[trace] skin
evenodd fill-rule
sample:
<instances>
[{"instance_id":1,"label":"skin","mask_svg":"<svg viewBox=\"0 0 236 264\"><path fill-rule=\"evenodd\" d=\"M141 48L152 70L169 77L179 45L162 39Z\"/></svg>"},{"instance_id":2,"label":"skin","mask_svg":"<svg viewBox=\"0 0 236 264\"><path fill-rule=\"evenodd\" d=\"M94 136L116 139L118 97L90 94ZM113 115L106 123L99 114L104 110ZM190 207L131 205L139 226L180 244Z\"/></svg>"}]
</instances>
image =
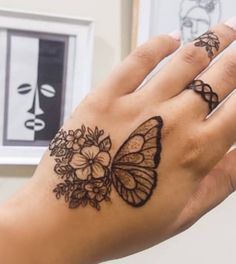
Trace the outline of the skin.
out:
<instances>
[{"instance_id":1,"label":"skin","mask_svg":"<svg viewBox=\"0 0 236 264\"><path fill-rule=\"evenodd\" d=\"M193 42L185 45L169 63L150 81L141 90L135 91L150 71L164 58L179 48L180 42L167 35L162 35L151 40L136 50L120 65L112 73L98 88L92 91L70 116L63 126L65 130L75 130L83 124L94 129L96 125L110 135L112 142L112 148L110 152L112 157L127 138L140 124L152 117L157 115L163 118L161 161L157 170L159 177L158 185L151 198L143 207L134 208L126 204L115 191L110 192L112 203L102 202L100 211L90 207L69 209L63 199L57 200L52 192L59 180L54 171L55 161L48 150L44 155L32 178L16 195L0 206L0 259L4 264L25 263L90 264L125 256L157 244L181 232L191 226L204 214L221 202L235 190L236 182L236 151L227 152L236 139L236 95L232 95L223 106L207 119L208 105L199 95L185 88L187 84L197 77L209 84L222 100L233 90L236 84L236 53L234 49L224 54L220 60L208 68L210 60L204 47L196 47ZM236 39L236 32L224 24L220 24L211 29L220 38L220 48L215 57Z\"/></svg>"}]
</instances>

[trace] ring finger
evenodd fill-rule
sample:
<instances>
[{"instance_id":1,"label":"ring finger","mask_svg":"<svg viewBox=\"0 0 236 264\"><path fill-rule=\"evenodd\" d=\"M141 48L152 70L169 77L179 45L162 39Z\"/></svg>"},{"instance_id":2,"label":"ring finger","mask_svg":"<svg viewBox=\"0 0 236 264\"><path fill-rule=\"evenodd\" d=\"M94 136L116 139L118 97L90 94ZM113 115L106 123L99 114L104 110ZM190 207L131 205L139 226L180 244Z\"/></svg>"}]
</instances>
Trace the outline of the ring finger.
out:
<instances>
[{"instance_id":1,"label":"ring finger","mask_svg":"<svg viewBox=\"0 0 236 264\"><path fill-rule=\"evenodd\" d=\"M188 106L189 110L202 119L204 119L208 113L212 111L217 105L217 101L220 102L226 98L236 87L236 49L232 49L223 55L223 57L219 60L206 71L199 76L197 80L193 81L188 87L189 89L184 92L183 99Z\"/></svg>"}]
</instances>

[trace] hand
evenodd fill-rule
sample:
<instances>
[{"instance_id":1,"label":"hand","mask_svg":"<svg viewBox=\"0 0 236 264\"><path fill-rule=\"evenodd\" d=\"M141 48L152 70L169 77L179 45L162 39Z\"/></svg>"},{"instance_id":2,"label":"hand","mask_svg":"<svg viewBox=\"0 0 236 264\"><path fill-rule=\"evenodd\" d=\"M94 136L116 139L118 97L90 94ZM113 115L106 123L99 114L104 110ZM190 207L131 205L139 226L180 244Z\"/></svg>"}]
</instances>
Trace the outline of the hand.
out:
<instances>
[{"instance_id":1,"label":"hand","mask_svg":"<svg viewBox=\"0 0 236 264\"><path fill-rule=\"evenodd\" d=\"M31 253L34 257L57 260L57 263L94 263L131 254L156 244L187 228L203 214L220 202L232 192L234 170L230 170L236 153L225 154L236 139L235 112L236 95L232 95L223 106L207 118L210 111L217 105L217 98L221 101L234 89L236 83L235 72L236 54L234 50L228 52L216 63L206 70L211 60L236 39L235 25L233 19L225 24L219 24L195 41L184 46L160 72L140 90L135 91L150 71L165 57L172 53L180 46L180 42L171 36L165 35L153 39L132 53L111 75L101 86L91 92L66 122L50 145L29 185L2 208L8 223L12 222L13 216L19 220L15 228L19 236L26 233L28 240L23 245L28 249L27 258ZM34 240L42 244L39 251L33 250ZM196 77L202 81L192 82ZM16 213L8 207L17 208Z\"/></svg>"},{"instance_id":2,"label":"hand","mask_svg":"<svg viewBox=\"0 0 236 264\"><path fill-rule=\"evenodd\" d=\"M223 157L221 161L212 169L208 175L204 177L198 185L195 191L189 199L179 216L175 224L176 226L177 233L185 230L191 226L199 219L205 214L215 207L223 201L236 190L236 170L235 166L236 156L236 150L233 149Z\"/></svg>"}]
</instances>

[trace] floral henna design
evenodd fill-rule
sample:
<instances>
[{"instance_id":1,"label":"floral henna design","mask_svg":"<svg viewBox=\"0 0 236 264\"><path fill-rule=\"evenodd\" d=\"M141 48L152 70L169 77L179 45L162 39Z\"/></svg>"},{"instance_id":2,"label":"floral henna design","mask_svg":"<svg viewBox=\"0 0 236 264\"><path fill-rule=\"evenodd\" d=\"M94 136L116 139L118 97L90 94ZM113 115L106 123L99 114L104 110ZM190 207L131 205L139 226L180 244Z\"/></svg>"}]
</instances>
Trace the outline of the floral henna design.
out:
<instances>
[{"instance_id":1,"label":"floral henna design","mask_svg":"<svg viewBox=\"0 0 236 264\"><path fill-rule=\"evenodd\" d=\"M110 186L111 184L108 177L106 177L111 158L109 152L111 146L111 142L109 136L101 140L104 131L97 128L93 131L89 128L82 126L81 129L65 131L61 129L49 145L50 155L56 157L56 164L53 170L65 181L58 184L53 191L58 199L64 196L66 202L69 202L69 208L75 208L79 206L85 206L88 204L100 210L99 202L103 200L109 200Z\"/></svg>"},{"instance_id":2,"label":"floral henna design","mask_svg":"<svg viewBox=\"0 0 236 264\"><path fill-rule=\"evenodd\" d=\"M218 36L213 32L212 31L208 31L196 39L194 45L198 47L205 47L206 50L208 54L208 57L212 60L214 56L214 49L217 51L219 51L220 43Z\"/></svg>"},{"instance_id":3,"label":"floral henna design","mask_svg":"<svg viewBox=\"0 0 236 264\"><path fill-rule=\"evenodd\" d=\"M130 205L137 207L144 205L151 196L154 189L157 183L157 174L156 169L160 161L161 145L161 129L163 125L162 118L157 116L150 119L137 128L128 138L120 148L112 160L109 152L112 146L110 136L104 137L104 131L97 128L93 130L84 126L74 131L73 130L65 131L61 129L49 145L50 155L55 157L55 162L54 171L63 181L57 184L53 190L58 200L64 195L65 202L69 203L69 208L76 208L80 206L84 207L89 205L99 210L101 201L110 201L110 196L112 185L124 201Z\"/></svg>"}]
</instances>

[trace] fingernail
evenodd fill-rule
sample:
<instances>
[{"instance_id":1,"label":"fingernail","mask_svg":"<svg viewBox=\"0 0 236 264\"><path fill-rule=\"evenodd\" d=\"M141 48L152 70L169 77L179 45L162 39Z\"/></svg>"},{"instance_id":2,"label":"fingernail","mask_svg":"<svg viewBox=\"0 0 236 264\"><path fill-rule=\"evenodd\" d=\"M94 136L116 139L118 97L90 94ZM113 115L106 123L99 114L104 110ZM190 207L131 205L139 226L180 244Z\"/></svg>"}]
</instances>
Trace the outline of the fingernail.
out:
<instances>
[{"instance_id":1,"label":"fingernail","mask_svg":"<svg viewBox=\"0 0 236 264\"><path fill-rule=\"evenodd\" d=\"M181 32L178 30L176 30L172 32L168 35L170 36L174 39L178 41L181 41Z\"/></svg>"},{"instance_id":2,"label":"fingernail","mask_svg":"<svg viewBox=\"0 0 236 264\"><path fill-rule=\"evenodd\" d=\"M233 17L229 19L225 22L225 25L229 26L231 28L236 31L236 17Z\"/></svg>"}]
</instances>

